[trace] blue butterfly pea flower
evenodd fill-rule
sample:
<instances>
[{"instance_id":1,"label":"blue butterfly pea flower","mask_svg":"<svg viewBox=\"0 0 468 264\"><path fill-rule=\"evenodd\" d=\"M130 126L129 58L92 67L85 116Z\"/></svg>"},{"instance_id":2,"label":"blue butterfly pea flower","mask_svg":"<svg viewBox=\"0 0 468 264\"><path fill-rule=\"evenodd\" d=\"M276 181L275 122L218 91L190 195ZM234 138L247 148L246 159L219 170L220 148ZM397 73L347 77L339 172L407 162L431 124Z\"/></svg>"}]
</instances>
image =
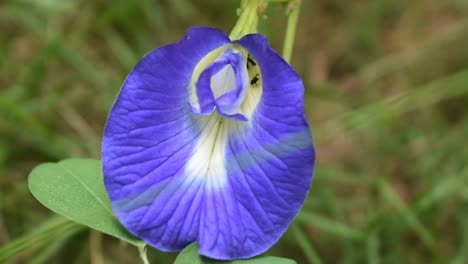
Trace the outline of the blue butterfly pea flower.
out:
<instances>
[{"instance_id":1,"label":"blue butterfly pea flower","mask_svg":"<svg viewBox=\"0 0 468 264\"><path fill-rule=\"evenodd\" d=\"M250 34L232 42L221 30L205 27L196 27L189 30L181 41L156 49L145 56L127 77L108 118L103 139L102 152L104 179L114 212L123 225L132 233L154 247L164 251L179 251L192 242L198 242L200 254L211 258L227 260L247 258L263 253L279 239L300 209L310 187L314 162L314 152L310 130L304 115L303 102L303 85L298 75L269 45L266 38L258 34Z\"/></svg>"}]
</instances>

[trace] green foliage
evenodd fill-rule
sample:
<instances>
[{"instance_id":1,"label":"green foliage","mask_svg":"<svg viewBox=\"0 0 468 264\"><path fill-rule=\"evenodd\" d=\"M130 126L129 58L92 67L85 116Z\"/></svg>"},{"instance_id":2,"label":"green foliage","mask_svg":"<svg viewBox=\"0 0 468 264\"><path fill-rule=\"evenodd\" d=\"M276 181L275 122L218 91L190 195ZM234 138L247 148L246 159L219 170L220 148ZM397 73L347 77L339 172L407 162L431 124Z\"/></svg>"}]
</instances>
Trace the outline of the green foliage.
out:
<instances>
[{"instance_id":1,"label":"green foliage","mask_svg":"<svg viewBox=\"0 0 468 264\"><path fill-rule=\"evenodd\" d=\"M144 242L129 234L120 224L113 214L109 199L104 187L101 162L99 160L85 159L68 159L55 163L49 163L41 164L32 171L28 179L28 186L35 198L51 210L72 220L118 238L136 246L144 246Z\"/></svg>"},{"instance_id":2,"label":"green foliage","mask_svg":"<svg viewBox=\"0 0 468 264\"><path fill-rule=\"evenodd\" d=\"M295 264L296 262L292 260L284 258L275 257L269 256L259 256L254 258L242 260L228 261L219 261L207 258L199 255L198 250L198 243L193 243L188 246L179 254L174 263L175 264Z\"/></svg>"},{"instance_id":3,"label":"green foliage","mask_svg":"<svg viewBox=\"0 0 468 264\"><path fill-rule=\"evenodd\" d=\"M317 149L317 163L310 195L297 219L281 240L267 254L295 259L299 263L444 263L463 264L468 258L468 150L466 146L468 131L468 35L468 5L466 0L422 1L391 0L373 1L303 0L291 63L304 80L306 113L312 126ZM9 0L0 2L0 262L68 263L70 255L77 256L75 263L88 263L99 253L106 263L135 263L136 250L122 249L118 240L107 239L91 249L92 241L81 226L60 218L55 218L29 194L26 175L38 164L75 156L99 159L100 138L109 108L130 68L151 49L180 39L187 28L196 25L217 26L228 32L233 25L239 0L109 1L55 1ZM282 4L270 5L268 19L261 21L261 31L268 36L273 47L281 52L286 21ZM173 263L173 255L148 249L151 263Z\"/></svg>"}]
</instances>

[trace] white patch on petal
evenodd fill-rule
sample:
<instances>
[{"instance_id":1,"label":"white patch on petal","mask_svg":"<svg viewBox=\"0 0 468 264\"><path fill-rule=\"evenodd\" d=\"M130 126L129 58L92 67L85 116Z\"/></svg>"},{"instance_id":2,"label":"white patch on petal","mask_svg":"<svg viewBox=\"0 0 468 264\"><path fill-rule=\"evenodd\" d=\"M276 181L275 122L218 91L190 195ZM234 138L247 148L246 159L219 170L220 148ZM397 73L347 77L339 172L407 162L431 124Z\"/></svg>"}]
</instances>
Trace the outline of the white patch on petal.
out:
<instances>
[{"instance_id":1,"label":"white patch on petal","mask_svg":"<svg viewBox=\"0 0 468 264\"><path fill-rule=\"evenodd\" d=\"M222 187L226 182L227 178L225 154L228 141L229 122L217 115L212 115L208 117L200 117L198 121L200 122L202 129L192 156L189 160L185 169L185 175L189 178L196 180L201 180L205 182L205 186L210 187Z\"/></svg>"}]
</instances>

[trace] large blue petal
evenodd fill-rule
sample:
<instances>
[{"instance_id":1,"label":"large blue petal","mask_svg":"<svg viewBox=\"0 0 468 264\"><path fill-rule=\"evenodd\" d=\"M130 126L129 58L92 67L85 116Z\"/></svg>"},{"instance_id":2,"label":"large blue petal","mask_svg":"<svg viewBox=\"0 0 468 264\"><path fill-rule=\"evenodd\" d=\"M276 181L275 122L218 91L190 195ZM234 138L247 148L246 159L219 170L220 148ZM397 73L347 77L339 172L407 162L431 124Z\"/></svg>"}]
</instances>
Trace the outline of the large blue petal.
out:
<instances>
[{"instance_id":1,"label":"large blue petal","mask_svg":"<svg viewBox=\"0 0 468 264\"><path fill-rule=\"evenodd\" d=\"M284 232L301 207L310 187L314 162L314 151L309 127L304 116L303 101L303 85L298 75L268 44L266 38L257 34L244 37L239 42L255 59L261 72L263 93L247 128L239 126L231 128L226 152L228 183L222 188L205 192L202 222L203 226L200 230L200 252L205 255L221 259L244 258L254 256L264 252L276 242Z\"/></svg>"},{"instance_id":2,"label":"large blue petal","mask_svg":"<svg viewBox=\"0 0 468 264\"><path fill-rule=\"evenodd\" d=\"M198 222L200 196L197 191L199 182L194 182L184 177L184 167L193 152L200 129L193 118L189 106L189 86L194 68L201 59L216 48L231 43L228 37L218 29L200 27L189 30L180 42L159 48L146 55L126 78L125 82L108 118L103 139L102 152L103 168L105 185L110 197L114 211L123 224L134 234L157 248L168 251L182 250L187 244L196 240L198 236ZM184 219L193 219L189 223Z\"/></svg>"}]
</instances>

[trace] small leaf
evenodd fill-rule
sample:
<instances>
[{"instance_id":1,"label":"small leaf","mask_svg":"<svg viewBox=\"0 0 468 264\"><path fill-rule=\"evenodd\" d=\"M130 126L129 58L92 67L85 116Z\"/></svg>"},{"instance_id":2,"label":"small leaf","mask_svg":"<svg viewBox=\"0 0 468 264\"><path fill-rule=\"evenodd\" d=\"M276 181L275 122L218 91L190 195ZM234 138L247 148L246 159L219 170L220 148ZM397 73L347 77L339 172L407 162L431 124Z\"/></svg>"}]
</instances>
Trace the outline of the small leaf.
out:
<instances>
[{"instance_id":1,"label":"small leaf","mask_svg":"<svg viewBox=\"0 0 468 264\"><path fill-rule=\"evenodd\" d=\"M269 256L260 256L248 259L243 260L225 261L221 261L207 258L199 255L198 248L198 243L193 243L188 246L179 254L174 263L175 264L293 264L297 263L293 260L284 258Z\"/></svg>"},{"instance_id":2,"label":"small leaf","mask_svg":"<svg viewBox=\"0 0 468 264\"><path fill-rule=\"evenodd\" d=\"M112 213L112 209L103 183L102 166L100 160L84 159L69 159L54 163L44 163L33 169L28 178L28 185L31 192L38 201L53 211L70 219L84 225L118 238L139 247L143 246L144 242L134 237L124 229Z\"/></svg>"}]
</instances>

